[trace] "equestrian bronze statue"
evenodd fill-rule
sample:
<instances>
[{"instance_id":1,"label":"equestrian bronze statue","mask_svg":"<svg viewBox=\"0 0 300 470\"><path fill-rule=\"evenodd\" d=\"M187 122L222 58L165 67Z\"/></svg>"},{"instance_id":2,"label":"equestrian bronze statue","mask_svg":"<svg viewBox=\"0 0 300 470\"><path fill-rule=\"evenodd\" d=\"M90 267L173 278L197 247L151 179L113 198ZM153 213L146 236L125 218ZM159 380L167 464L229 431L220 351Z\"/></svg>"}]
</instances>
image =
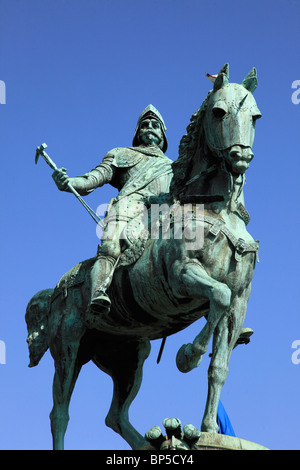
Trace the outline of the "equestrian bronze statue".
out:
<instances>
[{"instance_id":1,"label":"equestrian bronze statue","mask_svg":"<svg viewBox=\"0 0 300 470\"><path fill-rule=\"evenodd\" d=\"M176 359L177 368L184 374L199 366L213 336L212 351L208 374L208 395L201 426L201 432L218 433L217 410L222 387L226 380L231 352L239 342L242 333L255 265L258 260L258 244L247 231L250 218L244 203L245 174L253 157L253 146L256 120L262 116L253 96L257 83L256 70L252 69L241 84L229 83L229 68L227 63L221 70L202 105L192 116L186 132L180 142L178 159L172 163L165 155L167 145L164 120L153 106L149 106L139 119L132 147L110 151L99 167L81 177L69 178L64 170L56 170L53 176L60 190L66 190L70 183L82 197L105 183L115 184L120 194L112 203L105 220L104 237L95 257L79 263L63 276L54 288L38 292L29 302L26 313L31 367L37 365L48 347L55 362L53 390L53 408L50 415L54 449L63 449L71 395L81 368L89 360L112 377L115 389L105 423L122 436L133 449L140 449L145 443L145 438L129 423L129 408L141 385L143 364L150 352L150 341L166 337L182 330L204 316L207 322L197 336L179 349ZM127 202L120 211L121 201Z\"/></svg>"}]
</instances>

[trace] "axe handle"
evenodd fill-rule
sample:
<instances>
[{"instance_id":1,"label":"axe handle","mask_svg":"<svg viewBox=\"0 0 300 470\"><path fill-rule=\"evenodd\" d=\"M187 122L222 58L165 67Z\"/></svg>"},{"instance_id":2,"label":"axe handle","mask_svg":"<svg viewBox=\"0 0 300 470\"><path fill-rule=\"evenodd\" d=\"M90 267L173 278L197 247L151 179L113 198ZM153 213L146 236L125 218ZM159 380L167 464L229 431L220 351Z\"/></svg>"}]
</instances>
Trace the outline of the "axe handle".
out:
<instances>
[{"instance_id":1,"label":"axe handle","mask_svg":"<svg viewBox=\"0 0 300 470\"><path fill-rule=\"evenodd\" d=\"M56 165L53 161L45 151L41 151L43 152L40 152L40 154L44 159L46 162L54 171L58 169Z\"/></svg>"},{"instance_id":2,"label":"axe handle","mask_svg":"<svg viewBox=\"0 0 300 470\"><path fill-rule=\"evenodd\" d=\"M99 224L103 229L104 227L103 223L100 218L90 207L83 199L75 189L69 182L67 185L68 188L75 196L81 203L96 223ZM46 162L54 171L58 169L56 165L53 161L45 151L41 151L43 152L39 152Z\"/></svg>"},{"instance_id":3,"label":"axe handle","mask_svg":"<svg viewBox=\"0 0 300 470\"><path fill-rule=\"evenodd\" d=\"M104 228L102 220L100 218L90 207L83 199L70 183L68 183L67 186L68 188L75 196L84 207L91 216L95 222L101 226L103 228Z\"/></svg>"}]
</instances>

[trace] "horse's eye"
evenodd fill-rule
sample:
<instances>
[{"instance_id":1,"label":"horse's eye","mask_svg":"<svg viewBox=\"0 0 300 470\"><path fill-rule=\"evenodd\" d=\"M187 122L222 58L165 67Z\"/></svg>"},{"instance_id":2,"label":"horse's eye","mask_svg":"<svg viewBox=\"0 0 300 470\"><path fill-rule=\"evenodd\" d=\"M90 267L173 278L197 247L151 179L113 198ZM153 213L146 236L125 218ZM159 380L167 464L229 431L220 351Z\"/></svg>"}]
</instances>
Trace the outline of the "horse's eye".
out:
<instances>
[{"instance_id":1,"label":"horse's eye","mask_svg":"<svg viewBox=\"0 0 300 470\"><path fill-rule=\"evenodd\" d=\"M226 115L228 110L227 106L225 102L220 101L216 103L215 104L212 109L213 114L216 119L221 119Z\"/></svg>"}]
</instances>

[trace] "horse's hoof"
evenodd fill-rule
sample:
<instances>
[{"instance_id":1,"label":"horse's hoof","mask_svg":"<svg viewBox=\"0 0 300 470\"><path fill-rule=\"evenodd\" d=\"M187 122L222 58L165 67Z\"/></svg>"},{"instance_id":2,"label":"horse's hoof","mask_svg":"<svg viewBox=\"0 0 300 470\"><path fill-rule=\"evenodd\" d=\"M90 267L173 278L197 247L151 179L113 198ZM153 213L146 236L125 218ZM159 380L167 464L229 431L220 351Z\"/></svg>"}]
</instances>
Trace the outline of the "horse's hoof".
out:
<instances>
[{"instance_id":1,"label":"horse's hoof","mask_svg":"<svg viewBox=\"0 0 300 470\"><path fill-rule=\"evenodd\" d=\"M201 425L201 432L215 433L219 433L219 425L213 420L208 419L204 419Z\"/></svg>"},{"instance_id":2,"label":"horse's hoof","mask_svg":"<svg viewBox=\"0 0 300 470\"><path fill-rule=\"evenodd\" d=\"M195 351L193 344L189 343L184 345L178 350L178 352L176 358L176 363L177 367L181 372L185 373L190 371L200 365L202 358L202 354L201 356L197 358L197 354Z\"/></svg>"}]
</instances>

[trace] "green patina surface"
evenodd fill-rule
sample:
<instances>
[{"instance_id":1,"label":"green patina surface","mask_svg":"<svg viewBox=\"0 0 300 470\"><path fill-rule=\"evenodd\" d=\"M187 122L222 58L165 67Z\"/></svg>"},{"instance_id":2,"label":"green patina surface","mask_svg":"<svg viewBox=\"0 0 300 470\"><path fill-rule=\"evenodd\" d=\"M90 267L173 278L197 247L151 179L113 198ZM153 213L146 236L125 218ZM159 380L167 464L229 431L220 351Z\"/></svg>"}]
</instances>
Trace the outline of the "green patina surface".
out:
<instances>
[{"instance_id":1,"label":"green patina surface","mask_svg":"<svg viewBox=\"0 0 300 470\"><path fill-rule=\"evenodd\" d=\"M50 418L54 449L63 449L68 420L69 402L81 367L90 360L111 376L114 382L114 394L105 423L121 435L133 449L141 448L147 441L129 422L128 410L141 385L143 364L150 352L150 341L167 336L183 329L205 315L207 322L197 336L179 349L176 359L177 368L185 374L199 365L213 335L213 347L208 374L208 395L201 426L200 442L209 445L205 436L215 435L217 440L225 442L228 436L219 437L216 416L221 390L227 376L229 358L236 345L248 342L252 330L243 328L256 263L258 259L258 244L246 229L250 218L245 206L244 193L245 174L253 158L253 147L256 120L261 116L253 95L257 83L256 70L252 69L241 84L229 83L229 68L227 63L220 71L211 90L201 106L192 116L186 132L180 142L178 159L173 162L165 154L167 147L166 126L160 113L150 104L138 119L131 147L116 148L108 152L96 168L81 176L69 177L65 168L56 169L40 146L36 155L41 154L54 170L53 178L60 191L73 192L94 218L94 214L82 198L106 184L114 185L120 192L109 206L101 243L94 257L79 263L61 278L54 288L39 292L28 304L26 315L31 366L37 365L48 346L55 361L53 392L54 403ZM164 215L153 220L151 211L156 203ZM193 435L194 429L186 429L187 435Z\"/></svg>"}]
</instances>

